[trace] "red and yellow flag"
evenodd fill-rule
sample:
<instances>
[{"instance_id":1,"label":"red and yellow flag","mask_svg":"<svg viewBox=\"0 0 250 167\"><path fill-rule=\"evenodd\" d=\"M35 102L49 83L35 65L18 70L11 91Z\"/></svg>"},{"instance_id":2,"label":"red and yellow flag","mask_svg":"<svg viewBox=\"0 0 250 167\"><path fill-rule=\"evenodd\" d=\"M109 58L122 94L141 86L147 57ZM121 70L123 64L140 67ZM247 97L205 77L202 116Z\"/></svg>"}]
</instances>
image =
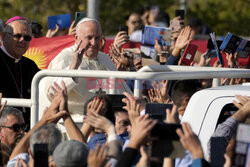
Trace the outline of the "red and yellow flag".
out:
<instances>
[{"instance_id":1,"label":"red and yellow flag","mask_svg":"<svg viewBox=\"0 0 250 167\"><path fill-rule=\"evenodd\" d=\"M38 68L42 69L46 69L48 66L51 60L57 55L65 48L69 47L73 45L75 41L74 40L74 36L57 36L59 37L48 38L44 37L40 38L33 38L26 53L22 56L24 56L32 60L37 64Z\"/></svg>"}]
</instances>

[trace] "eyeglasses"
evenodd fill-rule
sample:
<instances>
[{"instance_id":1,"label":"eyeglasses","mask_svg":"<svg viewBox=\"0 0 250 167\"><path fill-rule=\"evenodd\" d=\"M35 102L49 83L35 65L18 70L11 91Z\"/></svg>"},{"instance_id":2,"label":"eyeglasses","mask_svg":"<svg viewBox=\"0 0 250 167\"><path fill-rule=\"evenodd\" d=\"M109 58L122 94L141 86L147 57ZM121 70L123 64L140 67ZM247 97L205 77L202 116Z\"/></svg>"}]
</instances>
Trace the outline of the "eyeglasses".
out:
<instances>
[{"instance_id":1,"label":"eyeglasses","mask_svg":"<svg viewBox=\"0 0 250 167\"><path fill-rule=\"evenodd\" d=\"M131 21L131 24L135 25L136 23L140 24L142 22L139 20L134 20L136 21Z\"/></svg>"},{"instance_id":2,"label":"eyeglasses","mask_svg":"<svg viewBox=\"0 0 250 167\"><path fill-rule=\"evenodd\" d=\"M11 126L2 126L0 127L12 129L14 132L19 132L20 130L24 130L24 132L27 128L27 125L25 124L15 124Z\"/></svg>"},{"instance_id":3,"label":"eyeglasses","mask_svg":"<svg viewBox=\"0 0 250 167\"><path fill-rule=\"evenodd\" d=\"M32 37L28 35L23 35L18 33L18 34L7 33L9 34L15 38L15 39L20 40L20 39L22 36L24 40L28 42L31 41Z\"/></svg>"}]
</instances>

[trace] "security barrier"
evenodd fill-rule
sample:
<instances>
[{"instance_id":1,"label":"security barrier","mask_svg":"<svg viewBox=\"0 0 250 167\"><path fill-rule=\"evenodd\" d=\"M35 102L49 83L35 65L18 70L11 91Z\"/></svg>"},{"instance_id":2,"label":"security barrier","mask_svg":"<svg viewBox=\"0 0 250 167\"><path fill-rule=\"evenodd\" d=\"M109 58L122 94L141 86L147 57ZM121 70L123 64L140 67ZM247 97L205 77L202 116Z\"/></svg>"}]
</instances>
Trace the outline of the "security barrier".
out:
<instances>
[{"instance_id":1,"label":"security barrier","mask_svg":"<svg viewBox=\"0 0 250 167\"><path fill-rule=\"evenodd\" d=\"M134 94L137 98L141 96L141 92L140 85L143 80L171 80L194 79L201 79L224 78L250 78L250 70L246 69L219 68L209 67L196 67L182 66L153 65L149 66L145 66L137 72L131 72L109 71L95 71L83 70L43 70L37 73L34 77L32 81L31 90L31 99L4 98L3 97L2 103L6 100L8 101L7 106L31 107L31 128L35 125L38 120L39 98L39 91L38 87L40 82L42 78L47 77L92 77L108 79L131 79L136 80L134 88ZM110 93L114 93L115 86L113 89Z\"/></svg>"}]
</instances>

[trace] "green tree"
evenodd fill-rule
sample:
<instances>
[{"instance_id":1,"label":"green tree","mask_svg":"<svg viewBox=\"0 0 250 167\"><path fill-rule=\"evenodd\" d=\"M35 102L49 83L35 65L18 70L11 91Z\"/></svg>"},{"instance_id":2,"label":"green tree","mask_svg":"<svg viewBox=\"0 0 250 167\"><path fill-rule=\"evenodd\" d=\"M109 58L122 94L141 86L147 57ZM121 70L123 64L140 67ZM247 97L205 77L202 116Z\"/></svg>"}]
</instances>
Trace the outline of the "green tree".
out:
<instances>
[{"instance_id":1,"label":"green tree","mask_svg":"<svg viewBox=\"0 0 250 167\"><path fill-rule=\"evenodd\" d=\"M228 32L239 35L249 36L250 34L249 29L250 31L250 11L249 13L250 5L250 1L248 0L193 0L189 0L188 3L188 17L197 16L204 22L202 23L209 25L217 35L224 35Z\"/></svg>"}]
</instances>

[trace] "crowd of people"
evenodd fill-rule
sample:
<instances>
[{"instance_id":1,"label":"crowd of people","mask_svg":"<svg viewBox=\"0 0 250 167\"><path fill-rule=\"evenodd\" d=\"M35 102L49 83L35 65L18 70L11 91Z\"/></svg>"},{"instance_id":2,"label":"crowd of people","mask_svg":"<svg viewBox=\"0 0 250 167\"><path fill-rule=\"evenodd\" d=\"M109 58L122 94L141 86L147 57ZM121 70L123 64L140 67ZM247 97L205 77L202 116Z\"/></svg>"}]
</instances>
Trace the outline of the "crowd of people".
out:
<instances>
[{"instance_id":1,"label":"crowd of people","mask_svg":"<svg viewBox=\"0 0 250 167\"><path fill-rule=\"evenodd\" d=\"M42 91L46 94L46 98L52 103L48 107L44 106L44 114L34 127L29 128L30 112L27 108L17 108L6 106L7 102L2 103L0 111L0 139L1 143L0 160L0 165L11 167L21 166L80 167L100 167L109 166L126 167L135 166L139 167L160 166L168 167L193 166L197 167L210 166L210 162L206 159L199 139L193 131L189 123L181 123L181 119L192 95L202 89L212 87L212 80L180 80L144 81L142 90L143 94L142 98L133 97L133 87L127 83L134 82L127 80L116 80L69 77L47 77L45 83L45 87ZM146 64L173 65L182 65L181 58L184 50L196 34L207 34L210 30L204 27L198 18L190 20L189 25L185 26L182 17L176 17L170 20L168 15L156 6L144 10L143 15L133 12L126 18L127 31L117 32L108 54L101 52L104 37L101 26L98 20L86 17L80 20L76 25L72 24L68 32L64 31L68 35L74 35L75 41L74 45L61 51L50 63L48 67L49 70L89 70L116 71L137 71ZM13 98L30 98L31 91L30 87L33 77L39 70L33 61L22 56L27 50L32 39L42 37L41 26L35 21L29 22L27 18L19 16L15 16L6 21L2 29L0 55L0 70L3 78L0 84L0 103L2 97ZM231 166L234 149L231 145L235 140L236 131L239 123L245 123L250 117L250 98L246 96L236 96L234 103L238 110L223 122L218 125L213 135L226 138L224 144L228 146L225 155L225 167ZM184 157L156 157L151 156L152 143L156 140L151 136L151 132L158 124L163 122L167 124L181 125L174 131L185 150ZM154 47L155 57L151 57L141 52L139 48L124 49L123 45L132 41L141 41L142 25L163 26L171 28L171 46L161 46L156 38ZM166 117L162 120L154 119L144 112L147 103L168 104L173 105L172 110L166 109ZM249 63L241 67L238 63L238 53L232 54L225 53L228 68L249 68ZM211 58L207 57L205 53L201 53L197 62L192 62L192 66L211 66ZM221 78L223 85L241 84L250 81L245 78ZM66 130L66 137L58 128L58 121L63 119L62 123ZM58 26L55 30L49 30L46 36L52 37L59 33ZM77 117L81 117L80 128L73 119ZM111 94L111 89L109 85L116 86L115 95ZM222 67L218 60L212 65L216 67ZM103 83L109 84L105 87Z\"/></svg>"}]
</instances>

